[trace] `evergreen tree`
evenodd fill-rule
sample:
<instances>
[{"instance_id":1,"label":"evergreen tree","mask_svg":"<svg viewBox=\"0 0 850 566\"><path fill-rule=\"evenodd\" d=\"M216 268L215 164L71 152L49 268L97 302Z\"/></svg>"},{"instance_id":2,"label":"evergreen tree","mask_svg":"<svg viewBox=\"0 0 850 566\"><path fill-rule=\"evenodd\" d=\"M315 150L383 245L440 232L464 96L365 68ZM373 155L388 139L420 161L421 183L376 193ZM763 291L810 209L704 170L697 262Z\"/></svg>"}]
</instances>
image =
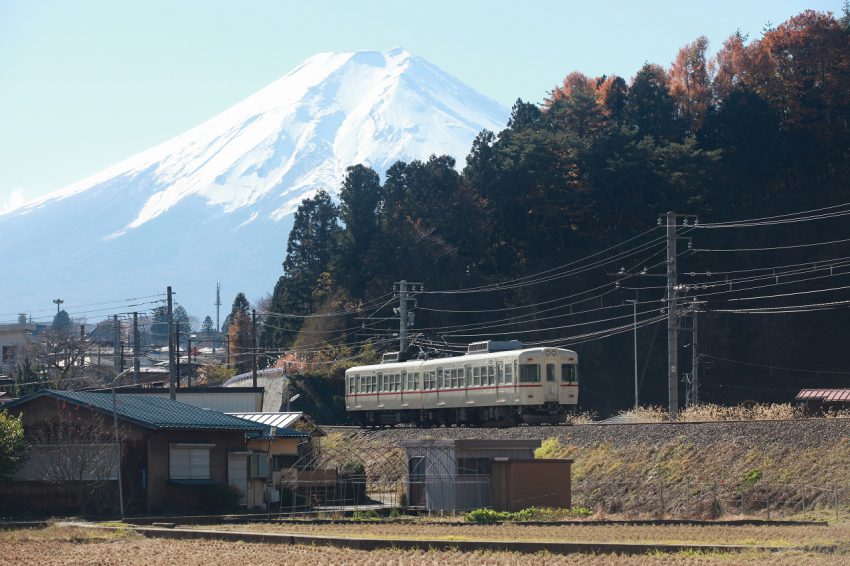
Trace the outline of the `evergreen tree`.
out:
<instances>
[{"instance_id":1,"label":"evergreen tree","mask_svg":"<svg viewBox=\"0 0 850 566\"><path fill-rule=\"evenodd\" d=\"M206 334L207 336L211 335L214 331L214 324L210 316L208 314L204 319L202 325L202 332Z\"/></svg>"},{"instance_id":2,"label":"evergreen tree","mask_svg":"<svg viewBox=\"0 0 850 566\"><path fill-rule=\"evenodd\" d=\"M229 324L227 329L228 349L228 364L240 373L246 372L251 365L251 356L253 344L252 325L250 314L250 304L243 293L239 292L235 297L228 320Z\"/></svg>"},{"instance_id":3,"label":"evergreen tree","mask_svg":"<svg viewBox=\"0 0 850 566\"><path fill-rule=\"evenodd\" d=\"M72 324L71 320L67 312L63 309L56 314L53 319L52 325L52 329L58 331L65 331L69 330Z\"/></svg>"},{"instance_id":4,"label":"evergreen tree","mask_svg":"<svg viewBox=\"0 0 850 566\"><path fill-rule=\"evenodd\" d=\"M361 294L365 282L371 280L374 264L366 260L378 235L378 209L381 198L380 178L375 171L361 164L348 168L340 194L339 216L346 227L342 235L342 242L339 260L339 269L341 276L345 279L347 288L357 295Z\"/></svg>"},{"instance_id":5,"label":"evergreen tree","mask_svg":"<svg viewBox=\"0 0 850 566\"><path fill-rule=\"evenodd\" d=\"M674 140L677 136L677 126L675 118L675 105L669 90L666 72L660 66L646 63L637 73L628 92L627 103L627 113L630 123L637 128L638 137L650 136L659 141Z\"/></svg>"},{"instance_id":6,"label":"evergreen tree","mask_svg":"<svg viewBox=\"0 0 850 566\"><path fill-rule=\"evenodd\" d=\"M271 304L272 312L280 314L288 313L309 314L315 306L313 294L320 276L331 268L331 265L339 259L339 252L341 231L338 221L338 209L326 191L320 191L312 198L305 199L297 209L292 229L288 237L286 258L283 263L284 275L279 278L272 295ZM300 324L299 320L285 319L282 326L278 320L275 324L276 328L269 326L263 330L263 344L268 345L282 346L290 344L293 338L293 332Z\"/></svg>"}]
</instances>

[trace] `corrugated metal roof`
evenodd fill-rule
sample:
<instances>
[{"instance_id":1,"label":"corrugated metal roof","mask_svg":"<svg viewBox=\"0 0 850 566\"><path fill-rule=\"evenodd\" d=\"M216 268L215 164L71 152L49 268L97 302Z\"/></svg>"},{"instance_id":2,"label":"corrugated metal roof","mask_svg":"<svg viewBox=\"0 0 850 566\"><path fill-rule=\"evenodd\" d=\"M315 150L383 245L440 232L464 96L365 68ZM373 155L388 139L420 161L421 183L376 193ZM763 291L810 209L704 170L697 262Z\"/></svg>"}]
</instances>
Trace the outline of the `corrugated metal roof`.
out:
<instances>
[{"instance_id":1,"label":"corrugated metal roof","mask_svg":"<svg viewBox=\"0 0 850 566\"><path fill-rule=\"evenodd\" d=\"M297 430L291 427L302 418L313 425L303 412L251 412L249 413L227 413L228 415L255 423L264 425L266 428L275 427L277 437L309 437L310 433ZM317 428L314 432L323 435L322 431Z\"/></svg>"},{"instance_id":2,"label":"corrugated metal roof","mask_svg":"<svg viewBox=\"0 0 850 566\"><path fill-rule=\"evenodd\" d=\"M841 388L837 389L802 389L794 399L800 401L815 401L841 403L850 403L850 388Z\"/></svg>"},{"instance_id":3,"label":"corrugated metal roof","mask_svg":"<svg viewBox=\"0 0 850 566\"><path fill-rule=\"evenodd\" d=\"M289 428L296 422L303 417L303 412L257 412L241 413L229 412L228 415L238 418L278 428Z\"/></svg>"},{"instance_id":4,"label":"corrugated metal roof","mask_svg":"<svg viewBox=\"0 0 850 566\"><path fill-rule=\"evenodd\" d=\"M146 428L159 429L204 429L262 431L262 426L215 411L205 409L166 398L141 394L131 394L117 393L116 398L116 413L123 420L135 423ZM64 400L111 415L113 410L112 395L108 393L97 392L44 390L11 403L5 407L20 405L41 396L49 396L60 400Z\"/></svg>"}]
</instances>

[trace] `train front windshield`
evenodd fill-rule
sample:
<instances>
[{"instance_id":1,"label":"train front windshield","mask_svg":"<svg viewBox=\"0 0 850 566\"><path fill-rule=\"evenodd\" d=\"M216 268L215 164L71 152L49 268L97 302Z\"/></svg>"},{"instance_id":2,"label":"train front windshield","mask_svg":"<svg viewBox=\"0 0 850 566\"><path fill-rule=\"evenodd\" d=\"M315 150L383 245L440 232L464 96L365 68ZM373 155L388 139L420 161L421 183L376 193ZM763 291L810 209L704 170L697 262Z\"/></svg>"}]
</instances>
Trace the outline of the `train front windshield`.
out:
<instances>
[{"instance_id":1,"label":"train front windshield","mask_svg":"<svg viewBox=\"0 0 850 566\"><path fill-rule=\"evenodd\" d=\"M561 368L561 372L562 382L567 383L578 383L578 366L574 364L562 364Z\"/></svg>"}]
</instances>

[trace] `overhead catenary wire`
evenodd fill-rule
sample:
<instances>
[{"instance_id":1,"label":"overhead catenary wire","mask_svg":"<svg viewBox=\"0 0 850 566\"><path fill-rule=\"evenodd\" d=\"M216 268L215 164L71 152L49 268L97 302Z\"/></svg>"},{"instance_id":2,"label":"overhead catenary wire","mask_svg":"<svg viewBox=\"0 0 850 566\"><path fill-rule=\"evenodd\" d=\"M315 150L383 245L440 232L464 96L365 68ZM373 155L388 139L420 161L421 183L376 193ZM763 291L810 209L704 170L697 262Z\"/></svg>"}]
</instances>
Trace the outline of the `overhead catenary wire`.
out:
<instances>
[{"instance_id":1,"label":"overhead catenary wire","mask_svg":"<svg viewBox=\"0 0 850 566\"><path fill-rule=\"evenodd\" d=\"M731 221L708 223L696 223L693 228L700 229L727 228L734 228L760 226L767 225L776 225L825 219L842 216L850 214L850 210L836 211L838 209L850 207L850 203L842 203L840 204L808 210L757 218ZM823 211L834 211L826 213Z\"/></svg>"},{"instance_id":2,"label":"overhead catenary wire","mask_svg":"<svg viewBox=\"0 0 850 566\"><path fill-rule=\"evenodd\" d=\"M850 371L821 370L817 370L797 368L792 368L770 365L760 364L726 358L705 353L701 353L698 357L707 359L721 361L734 364L767 369L800 373L817 374L850 375Z\"/></svg>"},{"instance_id":3,"label":"overhead catenary wire","mask_svg":"<svg viewBox=\"0 0 850 566\"><path fill-rule=\"evenodd\" d=\"M641 237L658 229L654 227L628 240L561 266L529 275L512 279L497 283L475 287L445 290L427 290L422 292L426 294L462 294L511 290L539 284L584 272L599 266L622 260L653 246L659 245L666 238L660 237L631 249L621 252L610 258L602 260L564 272L554 273L559 270L576 265L591 258L598 256Z\"/></svg>"}]
</instances>

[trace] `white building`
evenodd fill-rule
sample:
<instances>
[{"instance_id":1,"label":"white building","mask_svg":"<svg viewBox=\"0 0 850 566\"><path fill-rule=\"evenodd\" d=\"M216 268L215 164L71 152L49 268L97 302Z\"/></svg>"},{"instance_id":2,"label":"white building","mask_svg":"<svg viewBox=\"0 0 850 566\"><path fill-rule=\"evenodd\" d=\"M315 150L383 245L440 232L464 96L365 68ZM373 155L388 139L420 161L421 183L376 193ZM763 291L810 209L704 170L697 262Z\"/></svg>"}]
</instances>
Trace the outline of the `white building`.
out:
<instances>
[{"instance_id":1,"label":"white building","mask_svg":"<svg viewBox=\"0 0 850 566\"><path fill-rule=\"evenodd\" d=\"M0 324L0 374L7 374L19 363L23 362L24 347L30 337L37 329L36 323L28 323L26 319L26 315L20 314L17 323L12 323Z\"/></svg>"}]
</instances>

